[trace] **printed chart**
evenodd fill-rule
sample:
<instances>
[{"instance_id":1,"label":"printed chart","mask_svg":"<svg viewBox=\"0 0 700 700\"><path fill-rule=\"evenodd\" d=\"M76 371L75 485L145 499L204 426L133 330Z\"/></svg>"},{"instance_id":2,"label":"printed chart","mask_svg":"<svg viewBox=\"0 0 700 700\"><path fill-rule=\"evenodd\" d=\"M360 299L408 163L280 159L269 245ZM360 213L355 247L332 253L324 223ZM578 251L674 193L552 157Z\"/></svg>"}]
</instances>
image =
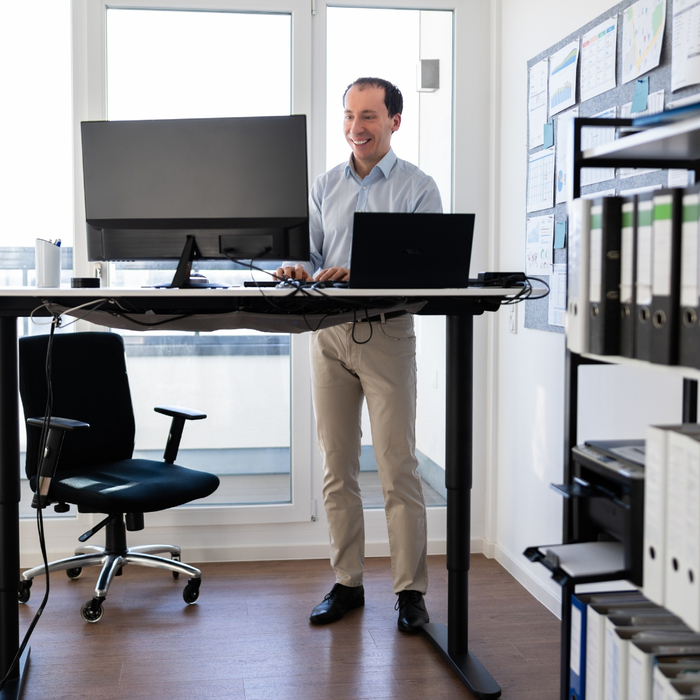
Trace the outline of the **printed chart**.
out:
<instances>
[{"instance_id":1,"label":"printed chart","mask_svg":"<svg viewBox=\"0 0 700 700\"><path fill-rule=\"evenodd\" d=\"M550 116L555 114L574 105L576 101L576 81L579 49L577 40L566 46L551 57L550 64L549 89L549 112Z\"/></svg>"},{"instance_id":2,"label":"printed chart","mask_svg":"<svg viewBox=\"0 0 700 700\"><path fill-rule=\"evenodd\" d=\"M617 16L613 16L583 36L581 43L581 101L587 100L615 87L616 83L616 53L617 31Z\"/></svg>"},{"instance_id":3,"label":"printed chart","mask_svg":"<svg viewBox=\"0 0 700 700\"><path fill-rule=\"evenodd\" d=\"M554 193L554 179L555 151L554 147L537 152L529 157L528 170L527 212L535 211L553 207Z\"/></svg>"},{"instance_id":4,"label":"printed chart","mask_svg":"<svg viewBox=\"0 0 700 700\"><path fill-rule=\"evenodd\" d=\"M666 13L666 0L639 0L622 13L623 29L622 58L622 79L623 85L659 65L660 60Z\"/></svg>"}]
</instances>

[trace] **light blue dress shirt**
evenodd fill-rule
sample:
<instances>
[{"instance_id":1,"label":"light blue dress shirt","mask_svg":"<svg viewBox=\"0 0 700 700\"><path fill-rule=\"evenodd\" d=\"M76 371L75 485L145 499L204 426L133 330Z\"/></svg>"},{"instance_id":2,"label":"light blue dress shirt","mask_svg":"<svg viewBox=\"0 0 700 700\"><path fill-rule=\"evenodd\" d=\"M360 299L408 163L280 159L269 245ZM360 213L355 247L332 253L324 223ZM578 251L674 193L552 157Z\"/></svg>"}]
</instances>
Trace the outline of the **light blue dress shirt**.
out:
<instances>
[{"instance_id":1,"label":"light blue dress shirt","mask_svg":"<svg viewBox=\"0 0 700 700\"><path fill-rule=\"evenodd\" d=\"M320 270L335 267L351 268L350 261L354 212L365 212L442 213L442 206L440 193L434 180L409 162L398 159L391 148L383 158L364 179L360 178L353 167L352 156L348 162L335 167L317 178L311 190L309 201L309 218L311 263L302 263L307 272L312 275Z\"/></svg>"}]
</instances>

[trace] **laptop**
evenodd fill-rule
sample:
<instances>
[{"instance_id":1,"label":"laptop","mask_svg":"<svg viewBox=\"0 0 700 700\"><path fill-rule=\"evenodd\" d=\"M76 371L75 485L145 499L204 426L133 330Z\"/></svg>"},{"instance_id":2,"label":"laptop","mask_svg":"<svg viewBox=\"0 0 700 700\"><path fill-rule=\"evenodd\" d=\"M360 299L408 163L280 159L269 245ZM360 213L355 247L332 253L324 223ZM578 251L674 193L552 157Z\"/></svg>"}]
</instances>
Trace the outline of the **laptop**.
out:
<instances>
[{"instance_id":1,"label":"laptop","mask_svg":"<svg viewBox=\"0 0 700 700\"><path fill-rule=\"evenodd\" d=\"M412 289L467 288L469 280L469 271L475 214L401 213L355 213L352 240L349 289Z\"/></svg>"}]
</instances>

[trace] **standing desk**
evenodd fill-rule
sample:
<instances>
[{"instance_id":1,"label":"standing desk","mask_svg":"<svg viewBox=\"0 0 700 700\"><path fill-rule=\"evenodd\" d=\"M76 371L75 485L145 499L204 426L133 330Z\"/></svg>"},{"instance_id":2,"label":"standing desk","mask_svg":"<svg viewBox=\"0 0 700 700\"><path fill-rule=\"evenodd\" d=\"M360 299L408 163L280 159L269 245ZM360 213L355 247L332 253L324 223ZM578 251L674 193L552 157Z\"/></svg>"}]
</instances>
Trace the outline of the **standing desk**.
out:
<instances>
[{"instance_id":1,"label":"standing desk","mask_svg":"<svg viewBox=\"0 0 700 700\"><path fill-rule=\"evenodd\" d=\"M0 288L0 678L4 677L19 648L18 584L20 574L19 529L20 475L19 452L18 347L17 318L29 316L45 301L67 309L89 302L104 302L101 314L120 305L133 310L134 317L151 321L163 315L190 316L186 321L191 325L201 321L203 330L212 330L212 324L204 321L226 318L229 327L253 327L261 331L269 318L269 330L299 332L309 329L298 314L299 295L293 296L288 289L267 288L189 289L64 289ZM424 302L419 315L447 315L446 372L446 445L448 626L430 622L422 630L455 673L477 698L496 699L502 690L468 648L468 574L470 566L470 536L472 465L473 317L487 311L496 311L503 299L516 293L513 289L478 288L447 290L351 290L334 288L307 292L308 312L323 314L343 301L370 309L373 315L378 309ZM19 699L30 653L28 646L14 675L0 694L0 700ZM97 313L87 318L103 325L121 326L120 318L108 316L98 320ZM270 313L270 302L275 303L275 314ZM239 313L242 325L237 325L235 312ZM36 315L49 315L41 307Z\"/></svg>"}]
</instances>

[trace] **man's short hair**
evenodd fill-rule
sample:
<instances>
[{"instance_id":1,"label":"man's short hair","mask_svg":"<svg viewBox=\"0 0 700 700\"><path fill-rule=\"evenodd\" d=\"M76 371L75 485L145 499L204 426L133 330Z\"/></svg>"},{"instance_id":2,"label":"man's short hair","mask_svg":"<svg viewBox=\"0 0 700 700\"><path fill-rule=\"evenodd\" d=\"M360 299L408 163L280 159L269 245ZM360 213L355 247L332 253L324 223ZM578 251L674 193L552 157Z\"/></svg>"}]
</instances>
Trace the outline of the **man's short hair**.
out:
<instances>
[{"instance_id":1,"label":"man's short hair","mask_svg":"<svg viewBox=\"0 0 700 700\"><path fill-rule=\"evenodd\" d=\"M357 85L361 91L367 87L382 88L385 92L384 102L387 108L389 117L393 117L396 114L402 114L403 106L403 99L401 91L389 81L383 79L370 77L363 77L357 79L347 87L343 95L343 105L345 105L345 98L348 91L353 87Z\"/></svg>"}]
</instances>

